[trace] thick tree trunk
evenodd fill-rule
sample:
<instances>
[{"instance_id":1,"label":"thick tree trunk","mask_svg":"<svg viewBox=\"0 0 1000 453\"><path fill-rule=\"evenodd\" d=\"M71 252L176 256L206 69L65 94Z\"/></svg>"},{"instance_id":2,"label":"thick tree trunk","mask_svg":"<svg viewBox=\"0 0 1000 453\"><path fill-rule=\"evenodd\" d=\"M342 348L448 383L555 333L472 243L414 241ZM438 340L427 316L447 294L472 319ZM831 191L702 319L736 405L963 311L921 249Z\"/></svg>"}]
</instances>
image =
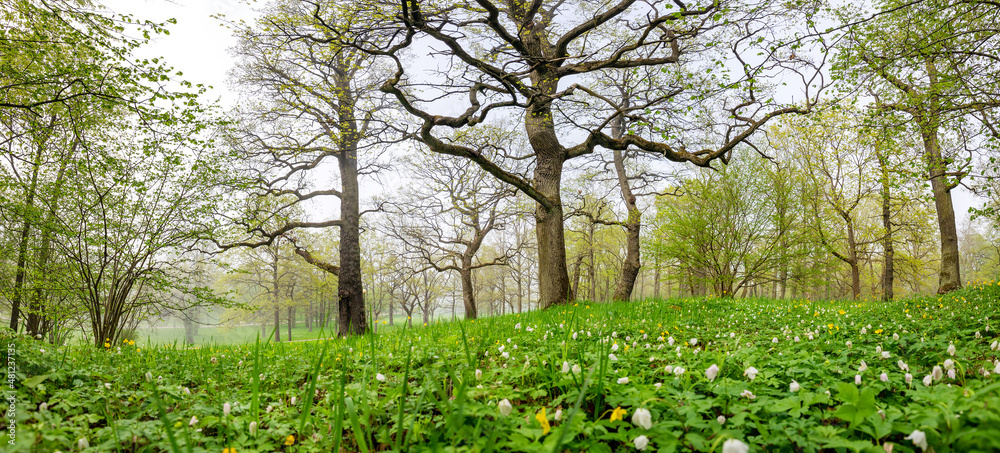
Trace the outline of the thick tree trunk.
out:
<instances>
[{"instance_id":1,"label":"thick tree trunk","mask_svg":"<svg viewBox=\"0 0 1000 453\"><path fill-rule=\"evenodd\" d=\"M338 157L342 185L341 210L340 245L340 264L338 285L339 307L339 335L343 336L364 334L367 330L367 326L362 283L360 249L360 223L357 155L356 143L341 149L341 153Z\"/></svg>"},{"instance_id":2,"label":"thick tree trunk","mask_svg":"<svg viewBox=\"0 0 1000 453\"><path fill-rule=\"evenodd\" d=\"M946 179L947 164L942 158L936 124L922 124L922 135L925 151L925 160L929 170L929 176L939 225L941 248L941 261L939 279L938 294L943 294L961 288L960 261L956 220L951 193L951 187Z\"/></svg>"},{"instance_id":3,"label":"thick tree trunk","mask_svg":"<svg viewBox=\"0 0 1000 453\"><path fill-rule=\"evenodd\" d=\"M571 302L575 297L571 290L567 268L563 218L563 210L560 191L563 166L567 158L566 151L559 142L555 129L551 107L548 102L540 99L526 109L525 127L529 141L536 154L536 165L534 171L533 186L546 201L548 206L538 203L535 211L539 277L539 303L542 309ZM555 93L557 89L557 78L540 70L531 72L531 79L534 86L538 88L540 93ZM541 36L532 35L532 40L545 38Z\"/></svg>"},{"instance_id":4,"label":"thick tree trunk","mask_svg":"<svg viewBox=\"0 0 1000 453\"><path fill-rule=\"evenodd\" d=\"M478 316L478 310L476 304L473 284L472 281L471 260L468 266L466 266L463 260L463 268L460 272L460 276L462 291L463 302L465 309L465 319L476 319Z\"/></svg>"}]
</instances>

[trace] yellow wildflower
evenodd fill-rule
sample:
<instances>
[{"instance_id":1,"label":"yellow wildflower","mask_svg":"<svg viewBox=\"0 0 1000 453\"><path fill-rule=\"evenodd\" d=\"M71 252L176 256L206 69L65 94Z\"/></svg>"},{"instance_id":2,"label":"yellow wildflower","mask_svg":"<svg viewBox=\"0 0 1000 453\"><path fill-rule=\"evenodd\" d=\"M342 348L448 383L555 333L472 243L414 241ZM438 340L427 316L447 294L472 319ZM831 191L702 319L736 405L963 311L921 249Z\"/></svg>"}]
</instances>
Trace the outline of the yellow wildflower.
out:
<instances>
[{"instance_id":1,"label":"yellow wildflower","mask_svg":"<svg viewBox=\"0 0 1000 453\"><path fill-rule=\"evenodd\" d=\"M620 406L615 408L612 412L610 419L610 421L622 420L623 416L627 414L627 411L623 409Z\"/></svg>"},{"instance_id":2,"label":"yellow wildflower","mask_svg":"<svg viewBox=\"0 0 1000 453\"><path fill-rule=\"evenodd\" d=\"M546 415L546 408L542 407L540 411L536 414L535 419L538 420L543 429L543 435L547 435L550 432L551 428Z\"/></svg>"},{"instance_id":3,"label":"yellow wildflower","mask_svg":"<svg viewBox=\"0 0 1000 453\"><path fill-rule=\"evenodd\" d=\"M231 447L228 447L223 450L223 453L237 453L237 451L235 448Z\"/></svg>"},{"instance_id":4,"label":"yellow wildflower","mask_svg":"<svg viewBox=\"0 0 1000 453\"><path fill-rule=\"evenodd\" d=\"M293 445L295 441L295 439L293 435L289 435L285 440L284 445L289 446Z\"/></svg>"}]
</instances>

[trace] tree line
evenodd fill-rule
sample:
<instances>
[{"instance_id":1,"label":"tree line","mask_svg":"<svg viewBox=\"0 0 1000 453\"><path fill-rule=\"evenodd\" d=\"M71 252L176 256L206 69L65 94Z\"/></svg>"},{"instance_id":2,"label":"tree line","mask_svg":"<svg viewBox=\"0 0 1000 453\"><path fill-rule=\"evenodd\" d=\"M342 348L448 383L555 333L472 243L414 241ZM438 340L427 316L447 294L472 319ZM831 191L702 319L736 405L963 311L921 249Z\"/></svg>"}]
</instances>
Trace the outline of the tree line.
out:
<instances>
[{"instance_id":1,"label":"tree line","mask_svg":"<svg viewBox=\"0 0 1000 453\"><path fill-rule=\"evenodd\" d=\"M204 87L191 83L162 60L136 58L134 52L168 27L104 10L89 1L10 0L1 40L0 117L4 150L0 245L4 249L0 293L11 329L57 341L84 330L98 347L118 341L145 320L172 313L194 323L202 306L228 306L233 320L273 326L277 340L300 318L310 327L334 324L339 335L362 334L396 315L428 322L450 301L451 313L469 318L575 302L681 295L892 298L901 293L955 291L966 277L995 277L997 115L1000 97L995 26L1000 8L988 2L881 1L866 10L815 2L636 2L370 0L355 2L274 0L250 23L229 23L239 41L232 76L242 101L227 111L203 99ZM990 200L975 211L983 227L960 232L951 194L960 185Z\"/></svg>"}]
</instances>

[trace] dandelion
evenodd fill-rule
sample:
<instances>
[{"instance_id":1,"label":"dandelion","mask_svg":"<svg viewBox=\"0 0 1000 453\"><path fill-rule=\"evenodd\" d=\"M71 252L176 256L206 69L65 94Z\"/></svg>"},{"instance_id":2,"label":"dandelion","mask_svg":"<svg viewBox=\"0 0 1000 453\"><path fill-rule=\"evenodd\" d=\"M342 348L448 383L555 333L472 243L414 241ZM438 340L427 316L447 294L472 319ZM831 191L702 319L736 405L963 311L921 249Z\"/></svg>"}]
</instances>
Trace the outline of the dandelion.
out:
<instances>
[{"instance_id":1,"label":"dandelion","mask_svg":"<svg viewBox=\"0 0 1000 453\"><path fill-rule=\"evenodd\" d=\"M651 414L649 410L644 408L638 408L633 414L632 419L632 423L645 429L648 430L652 428Z\"/></svg>"},{"instance_id":2,"label":"dandelion","mask_svg":"<svg viewBox=\"0 0 1000 453\"><path fill-rule=\"evenodd\" d=\"M640 435L633 440L633 443L636 449L641 451L646 449L649 443L649 439L644 435Z\"/></svg>"},{"instance_id":3,"label":"dandelion","mask_svg":"<svg viewBox=\"0 0 1000 453\"><path fill-rule=\"evenodd\" d=\"M797 392L801 389L800 384L793 380L790 384L790 391L793 392Z\"/></svg>"},{"instance_id":4,"label":"dandelion","mask_svg":"<svg viewBox=\"0 0 1000 453\"><path fill-rule=\"evenodd\" d=\"M292 435L288 435L290 436L287 436L284 442L285 447L286 446L290 446L294 444L295 440L294 436Z\"/></svg>"},{"instance_id":5,"label":"dandelion","mask_svg":"<svg viewBox=\"0 0 1000 453\"><path fill-rule=\"evenodd\" d=\"M225 449L224 447L223 453L237 453L237 451L235 447L226 447Z\"/></svg>"},{"instance_id":6,"label":"dandelion","mask_svg":"<svg viewBox=\"0 0 1000 453\"><path fill-rule=\"evenodd\" d=\"M915 446L920 447L922 451L926 451L928 448L928 444L927 440L926 435L923 431L918 430L914 430L910 435L904 438L912 441Z\"/></svg>"},{"instance_id":7,"label":"dandelion","mask_svg":"<svg viewBox=\"0 0 1000 453\"><path fill-rule=\"evenodd\" d=\"M508 399L502 399L498 404L498 409L502 416L509 416L512 411L513 407L511 403Z\"/></svg>"},{"instance_id":8,"label":"dandelion","mask_svg":"<svg viewBox=\"0 0 1000 453\"><path fill-rule=\"evenodd\" d=\"M617 420L623 420L623 416L627 414L627 411L623 409L619 406L614 409L610 417L610 421L613 422Z\"/></svg>"},{"instance_id":9,"label":"dandelion","mask_svg":"<svg viewBox=\"0 0 1000 453\"><path fill-rule=\"evenodd\" d=\"M722 453L749 453L749 445L739 440L735 439L727 439L723 444Z\"/></svg>"},{"instance_id":10,"label":"dandelion","mask_svg":"<svg viewBox=\"0 0 1000 453\"><path fill-rule=\"evenodd\" d=\"M550 431L551 427L547 419L546 412L546 408L542 407L540 411L536 414L535 419L539 422L543 429L543 435L547 435Z\"/></svg>"},{"instance_id":11,"label":"dandelion","mask_svg":"<svg viewBox=\"0 0 1000 453\"><path fill-rule=\"evenodd\" d=\"M720 369L716 364L712 364L705 372L705 373L709 380L712 381L717 377L720 371Z\"/></svg>"},{"instance_id":12,"label":"dandelion","mask_svg":"<svg viewBox=\"0 0 1000 453\"><path fill-rule=\"evenodd\" d=\"M621 377L623 378L619 378L617 381L618 384L628 384L629 382L629 378L627 377Z\"/></svg>"},{"instance_id":13,"label":"dandelion","mask_svg":"<svg viewBox=\"0 0 1000 453\"><path fill-rule=\"evenodd\" d=\"M751 366L752 367L747 368L744 373L744 376L748 377L751 381L754 380L756 376L759 372L755 367Z\"/></svg>"}]
</instances>

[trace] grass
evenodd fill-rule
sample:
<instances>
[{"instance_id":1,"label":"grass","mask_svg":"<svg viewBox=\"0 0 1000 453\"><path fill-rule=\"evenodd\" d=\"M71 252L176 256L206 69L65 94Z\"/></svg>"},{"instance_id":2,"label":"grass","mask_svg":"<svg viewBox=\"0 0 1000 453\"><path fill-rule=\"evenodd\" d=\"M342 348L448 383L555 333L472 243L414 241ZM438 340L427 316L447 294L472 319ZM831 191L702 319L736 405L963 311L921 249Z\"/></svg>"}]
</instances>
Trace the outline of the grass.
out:
<instances>
[{"instance_id":1,"label":"grass","mask_svg":"<svg viewBox=\"0 0 1000 453\"><path fill-rule=\"evenodd\" d=\"M1000 287L990 281L947 295L888 302L696 299L604 304L580 303L548 310L465 322L445 322L332 341L274 343L258 337L258 327L244 343L208 343L197 349L179 349L170 344L135 344L106 351L84 346L54 347L22 337L6 339L16 345L18 365L16 451L77 451L78 439L86 439L91 451L249 452L408 451L627 451L642 447L650 451L720 451L742 442L755 451L887 451L920 451L918 430L936 451L992 451L1000 434L1000 381L995 320L1000 309ZM705 372L716 364L718 376ZM512 406L506 416L500 404Z\"/></svg>"}]
</instances>

